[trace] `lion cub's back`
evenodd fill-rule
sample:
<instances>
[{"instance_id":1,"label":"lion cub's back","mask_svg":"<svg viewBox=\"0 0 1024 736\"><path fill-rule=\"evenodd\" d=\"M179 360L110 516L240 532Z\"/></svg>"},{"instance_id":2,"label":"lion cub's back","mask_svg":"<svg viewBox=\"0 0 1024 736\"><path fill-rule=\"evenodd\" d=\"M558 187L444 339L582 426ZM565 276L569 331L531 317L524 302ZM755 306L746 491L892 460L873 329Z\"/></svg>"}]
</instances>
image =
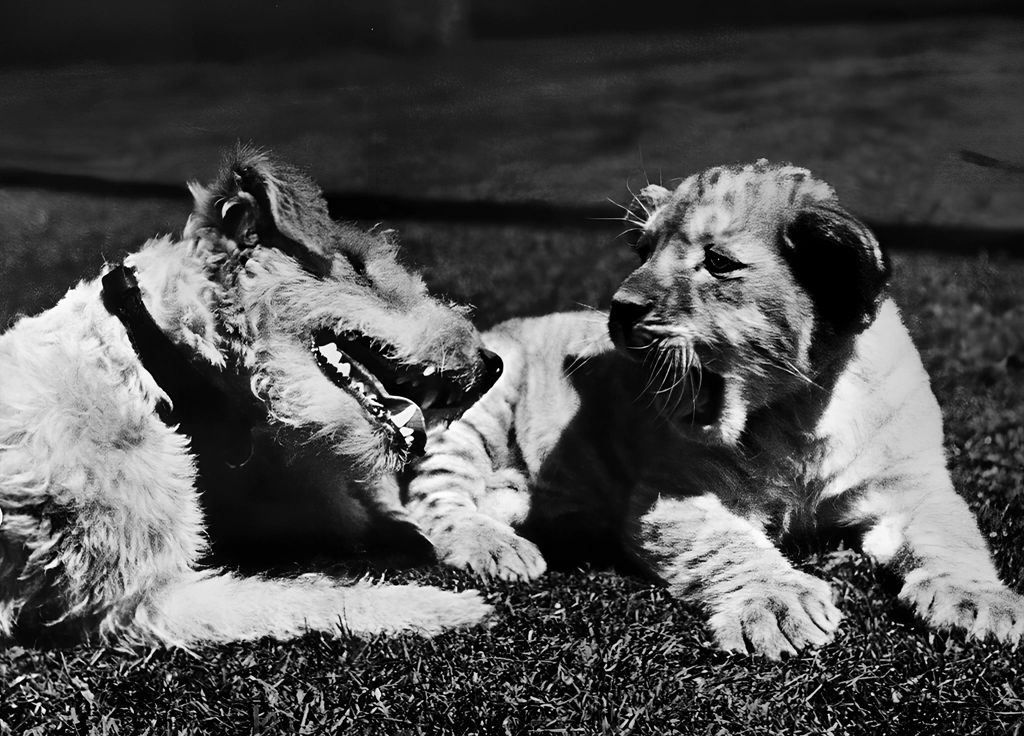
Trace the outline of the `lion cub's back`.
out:
<instances>
[{"instance_id":1,"label":"lion cub's back","mask_svg":"<svg viewBox=\"0 0 1024 736\"><path fill-rule=\"evenodd\" d=\"M555 360L560 361L567 356L583 359L595 356L614 349L608 334L608 315L603 312L561 312L541 316L510 319L497 325L483 335L488 348L503 347L510 353L510 357L527 354L532 358L531 365L538 365L535 361L539 359L542 365Z\"/></svg>"},{"instance_id":2,"label":"lion cub's back","mask_svg":"<svg viewBox=\"0 0 1024 736\"><path fill-rule=\"evenodd\" d=\"M513 320L484 335L486 345L500 354L510 372L499 381L503 393L501 399L512 413L509 441L514 443L534 497L534 517L586 519L592 525L616 513L646 467L659 460L673 440L646 401L638 401L646 381L637 364L614 348L608 335L605 315L595 312L576 312Z\"/></svg>"},{"instance_id":3,"label":"lion cub's back","mask_svg":"<svg viewBox=\"0 0 1024 736\"><path fill-rule=\"evenodd\" d=\"M570 380L576 369L595 357L611 354L614 350L607 332L607 316L598 312L567 312L534 317L512 319L496 326L483 335L484 345L501 356L504 363L504 374L492 391L499 391L514 413L515 433L524 459L531 470L536 471L561 437L566 427L576 415L581 404L580 389Z\"/></svg>"}]
</instances>

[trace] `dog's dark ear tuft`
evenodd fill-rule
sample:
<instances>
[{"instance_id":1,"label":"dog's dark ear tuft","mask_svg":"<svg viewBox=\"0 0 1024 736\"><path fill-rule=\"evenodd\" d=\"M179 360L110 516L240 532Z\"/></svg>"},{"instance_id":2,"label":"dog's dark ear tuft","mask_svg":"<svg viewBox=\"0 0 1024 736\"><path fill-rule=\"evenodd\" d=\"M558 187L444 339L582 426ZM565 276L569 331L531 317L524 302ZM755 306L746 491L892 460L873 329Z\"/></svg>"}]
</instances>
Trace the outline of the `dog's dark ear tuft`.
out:
<instances>
[{"instance_id":1,"label":"dog's dark ear tuft","mask_svg":"<svg viewBox=\"0 0 1024 736\"><path fill-rule=\"evenodd\" d=\"M820 323L836 335L860 332L874 321L889 275L889 265L874 236L865 225L837 205L823 204L801 209L781 233L781 249L797 281L807 292L815 306Z\"/></svg>"},{"instance_id":2,"label":"dog's dark ear tuft","mask_svg":"<svg viewBox=\"0 0 1024 736\"><path fill-rule=\"evenodd\" d=\"M196 213L202 223L213 228L243 249L259 245L276 248L293 257L314 275L323 276L329 274L336 227L329 216L326 203L317 185L294 168L273 161L264 153L250 146L241 145L228 153L216 184L208 188L192 187L196 200Z\"/></svg>"},{"instance_id":3,"label":"dog's dark ear tuft","mask_svg":"<svg viewBox=\"0 0 1024 736\"><path fill-rule=\"evenodd\" d=\"M219 203L215 217L219 216L218 230L242 248L253 247L258 244L258 233L259 205L253 196L239 189L233 196L223 199Z\"/></svg>"}]
</instances>

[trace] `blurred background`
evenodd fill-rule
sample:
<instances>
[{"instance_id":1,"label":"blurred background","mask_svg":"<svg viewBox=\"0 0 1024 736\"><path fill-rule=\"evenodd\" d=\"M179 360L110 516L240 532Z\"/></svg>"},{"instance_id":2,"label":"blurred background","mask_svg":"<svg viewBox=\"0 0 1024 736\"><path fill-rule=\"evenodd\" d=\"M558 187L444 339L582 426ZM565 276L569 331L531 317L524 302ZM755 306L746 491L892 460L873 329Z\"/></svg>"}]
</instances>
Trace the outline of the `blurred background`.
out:
<instances>
[{"instance_id":1,"label":"blurred background","mask_svg":"<svg viewBox=\"0 0 1024 736\"><path fill-rule=\"evenodd\" d=\"M476 306L482 325L511 314L602 303L633 262L625 248L613 245L621 226L609 221L646 181L670 182L707 166L766 157L804 165L835 186L848 207L869 221L889 248L1024 253L1024 11L1018 3L983 0L863 0L706 3L590 0L375 0L271 3L98 0L53 0L6 6L0 37L0 322L50 305L75 279L89 276L154 233L180 231L190 208L184 182L214 176L222 150L236 140L251 141L309 172L325 190L335 216L400 228L410 263L425 270L432 285Z\"/></svg>"}]
</instances>

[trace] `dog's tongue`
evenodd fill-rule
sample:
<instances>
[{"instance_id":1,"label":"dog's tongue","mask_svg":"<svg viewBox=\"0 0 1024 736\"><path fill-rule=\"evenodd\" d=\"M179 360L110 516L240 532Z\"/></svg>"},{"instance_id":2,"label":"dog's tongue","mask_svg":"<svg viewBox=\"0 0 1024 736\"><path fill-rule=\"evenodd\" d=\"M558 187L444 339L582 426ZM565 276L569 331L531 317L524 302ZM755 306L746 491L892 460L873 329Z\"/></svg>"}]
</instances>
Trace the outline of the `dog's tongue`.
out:
<instances>
[{"instance_id":1,"label":"dog's tongue","mask_svg":"<svg viewBox=\"0 0 1024 736\"><path fill-rule=\"evenodd\" d=\"M425 419L419 406L407 398L390 394L376 377L361 364L339 349L336 343L328 336L320 339L314 338L311 348L321 369L335 384L363 397L363 401L369 406L369 411L380 419L390 421L394 431L398 433L410 455L419 456L425 451L426 439Z\"/></svg>"},{"instance_id":2,"label":"dog's tongue","mask_svg":"<svg viewBox=\"0 0 1024 736\"><path fill-rule=\"evenodd\" d=\"M418 405L403 397L390 395L385 392L381 392L379 400L408 447L411 454L415 456L420 456L425 452L426 438L426 423L422 412Z\"/></svg>"}]
</instances>

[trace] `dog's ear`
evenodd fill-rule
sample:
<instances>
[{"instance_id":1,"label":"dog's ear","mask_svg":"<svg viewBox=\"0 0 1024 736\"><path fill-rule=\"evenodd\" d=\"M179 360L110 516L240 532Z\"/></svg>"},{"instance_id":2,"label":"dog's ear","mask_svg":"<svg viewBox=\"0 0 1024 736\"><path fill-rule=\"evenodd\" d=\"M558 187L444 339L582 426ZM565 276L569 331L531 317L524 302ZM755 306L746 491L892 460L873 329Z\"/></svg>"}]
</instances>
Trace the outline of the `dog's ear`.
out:
<instances>
[{"instance_id":1,"label":"dog's ear","mask_svg":"<svg viewBox=\"0 0 1024 736\"><path fill-rule=\"evenodd\" d=\"M874 236L866 225L834 203L810 205L798 211L781 232L781 250L797 281L806 291L815 305L819 319L837 335L861 331L874 321L889 275L889 265Z\"/></svg>"},{"instance_id":2,"label":"dog's ear","mask_svg":"<svg viewBox=\"0 0 1024 736\"><path fill-rule=\"evenodd\" d=\"M271 161L265 154L247 146L241 146L228 155L216 183L209 188L191 187L196 200L196 217L202 225L211 227L242 249L260 246L276 248L294 258L313 274L322 277L329 273L336 228L329 216L326 203L317 185L293 168Z\"/></svg>"}]
</instances>

